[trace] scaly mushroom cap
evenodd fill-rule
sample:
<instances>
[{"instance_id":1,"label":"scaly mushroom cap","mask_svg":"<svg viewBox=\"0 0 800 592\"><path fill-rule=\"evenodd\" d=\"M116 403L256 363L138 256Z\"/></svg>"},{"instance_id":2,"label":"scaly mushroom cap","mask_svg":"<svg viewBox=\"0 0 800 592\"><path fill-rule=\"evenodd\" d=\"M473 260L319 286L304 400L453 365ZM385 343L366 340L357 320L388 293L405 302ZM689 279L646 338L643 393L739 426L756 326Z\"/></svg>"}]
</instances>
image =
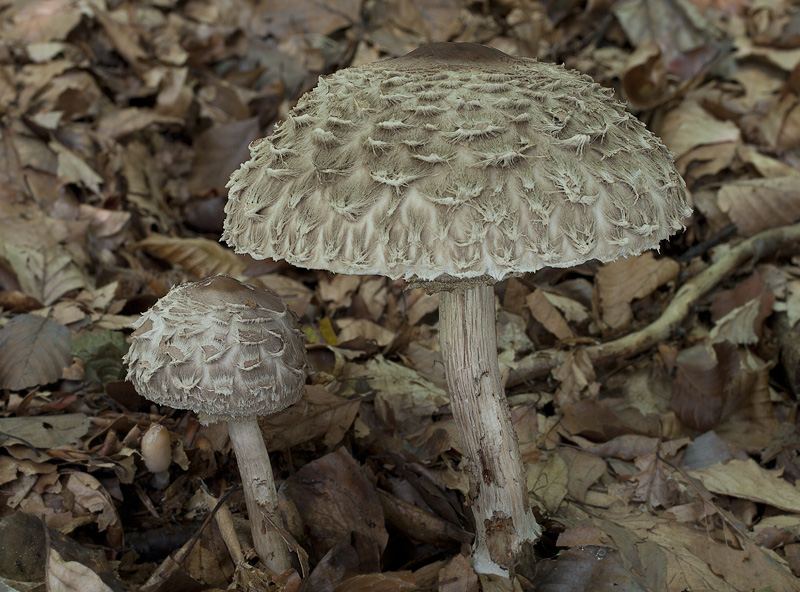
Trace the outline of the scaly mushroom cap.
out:
<instances>
[{"instance_id":1,"label":"scaly mushroom cap","mask_svg":"<svg viewBox=\"0 0 800 592\"><path fill-rule=\"evenodd\" d=\"M333 272L422 279L491 277L495 280L548 266L567 267L592 259L607 261L655 247L660 241L681 228L690 213L682 180L666 147L607 90L580 73L531 59L518 58L475 44L435 43L398 58L345 69L321 78L317 87L304 95L271 137L251 143L251 159L231 176L223 239L240 251L258 258L280 258L300 267L329 269Z\"/></svg>"},{"instance_id":2,"label":"scaly mushroom cap","mask_svg":"<svg viewBox=\"0 0 800 592\"><path fill-rule=\"evenodd\" d=\"M245 284L227 276L218 276L174 287L135 323L131 346L125 358L129 366L128 377L140 394L159 404L196 411L204 422L245 419L277 412L296 402L302 396L308 368L303 335L298 326L297 319L275 293Z\"/></svg>"}]
</instances>

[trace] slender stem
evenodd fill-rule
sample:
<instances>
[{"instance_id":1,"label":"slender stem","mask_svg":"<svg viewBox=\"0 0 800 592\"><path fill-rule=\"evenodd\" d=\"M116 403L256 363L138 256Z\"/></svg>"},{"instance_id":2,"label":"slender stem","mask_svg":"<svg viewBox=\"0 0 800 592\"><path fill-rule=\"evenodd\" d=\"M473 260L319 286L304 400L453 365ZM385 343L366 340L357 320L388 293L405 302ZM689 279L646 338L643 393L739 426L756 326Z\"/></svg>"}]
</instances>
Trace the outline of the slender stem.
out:
<instances>
[{"instance_id":1,"label":"slender stem","mask_svg":"<svg viewBox=\"0 0 800 592\"><path fill-rule=\"evenodd\" d=\"M228 430L236 456L243 487L255 549L259 557L268 569L277 575L291 568L291 561L287 545L280 533L273 525L282 525L278 506L277 493L267 450L257 421L253 419L244 421L228 421Z\"/></svg>"},{"instance_id":2,"label":"slender stem","mask_svg":"<svg viewBox=\"0 0 800 592\"><path fill-rule=\"evenodd\" d=\"M527 502L527 486L516 434L513 427L497 361L496 326L493 288L482 285L440 294L440 340L452 410L467 461L472 509L475 520L476 536L473 548L473 565L477 573L491 573L508 577L508 570L519 562L541 533Z\"/></svg>"}]
</instances>

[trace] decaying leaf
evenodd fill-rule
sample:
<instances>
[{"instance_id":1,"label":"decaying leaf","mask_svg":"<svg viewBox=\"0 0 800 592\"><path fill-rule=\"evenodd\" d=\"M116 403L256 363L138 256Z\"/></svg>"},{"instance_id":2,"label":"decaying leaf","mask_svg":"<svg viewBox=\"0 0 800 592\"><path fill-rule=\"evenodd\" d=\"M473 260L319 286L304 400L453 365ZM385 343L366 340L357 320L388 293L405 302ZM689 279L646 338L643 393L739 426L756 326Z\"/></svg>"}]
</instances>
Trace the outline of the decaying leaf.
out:
<instances>
[{"instance_id":1,"label":"decaying leaf","mask_svg":"<svg viewBox=\"0 0 800 592\"><path fill-rule=\"evenodd\" d=\"M47 565L47 588L49 592L113 592L113 590L104 583L100 577L89 568L82 564L75 561L64 561L56 549L50 549Z\"/></svg>"},{"instance_id":2,"label":"decaying leaf","mask_svg":"<svg viewBox=\"0 0 800 592\"><path fill-rule=\"evenodd\" d=\"M246 266L244 260L234 254L231 250L223 248L218 242L202 238L184 239L153 234L135 244L134 248L142 248L154 256L169 262L184 269L195 277L200 278L221 274L237 277L243 273Z\"/></svg>"},{"instance_id":3,"label":"decaying leaf","mask_svg":"<svg viewBox=\"0 0 800 592\"><path fill-rule=\"evenodd\" d=\"M259 418L259 423L265 436L267 446L269 450L285 450L318 440L328 447L339 444L356 417L360 404L358 399L345 399L329 393L320 386L308 386L305 394L299 402L276 414Z\"/></svg>"},{"instance_id":4,"label":"decaying leaf","mask_svg":"<svg viewBox=\"0 0 800 592\"><path fill-rule=\"evenodd\" d=\"M565 339L573 337L573 333L565 319L560 312L550 301L543 290L536 288L527 298L527 304L535 319L539 322L559 339Z\"/></svg>"},{"instance_id":5,"label":"decaying leaf","mask_svg":"<svg viewBox=\"0 0 800 592\"><path fill-rule=\"evenodd\" d=\"M281 488L296 505L308 535L312 561L319 561L341 541L350 541L352 533L358 533L353 543L356 547L361 564L372 568L364 571L378 571L381 554L388 540L388 535L384 527L384 517L377 494L358 464L344 448L308 463L283 484Z\"/></svg>"},{"instance_id":6,"label":"decaying leaf","mask_svg":"<svg viewBox=\"0 0 800 592\"><path fill-rule=\"evenodd\" d=\"M621 258L614 262L602 265L597 274L597 284L599 288L601 310L604 322L614 330L629 327L632 320L632 312L630 304L634 299L640 299L649 295L659 287L677 276L680 268L676 262L668 258L656 259L651 250L636 257Z\"/></svg>"},{"instance_id":7,"label":"decaying leaf","mask_svg":"<svg viewBox=\"0 0 800 592\"><path fill-rule=\"evenodd\" d=\"M0 418L0 443L16 443L22 441L36 448L44 449L55 448L73 443L87 434L90 426L90 419L83 413L69 413L60 415L36 417L14 417Z\"/></svg>"},{"instance_id":8,"label":"decaying leaf","mask_svg":"<svg viewBox=\"0 0 800 592\"><path fill-rule=\"evenodd\" d=\"M625 563L616 551L607 547L592 545L584 545L560 553L557 559L543 561L538 564L534 581L537 590L547 591L552 590L592 590L598 592L642 592L646 589L640 579Z\"/></svg>"},{"instance_id":9,"label":"decaying leaf","mask_svg":"<svg viewBox=\"0 0 800 592\"><path fill-rule=\"evenodd\" d=\"M740 359L735 345L727 342L710 345L700 344L687 349L679 353L676 360L676 376L670 401L670 406L685 424L697 430L705 431L716 425L722 417L728 391L734 378L739 371Z\"/></svg>"},{"instance_id":10,"label":"decaying leaf","mask_svg":"<svg viewBox=\"0 0 800 592\"><path fill-rule=\"evenodd\" d=\"M61 376L62 371L72 363L71 346L72 340L69 330L64 326L37 315L24 314L14 317L0 331L0 387L12 390L18 390L53 382Z\"/></svg>"},{"instance_id":11,"label":"decaying leaf","mask_svg":"<svg viewBox=\"0 0 800 592\"><path fill-rule=\"evenodd\" d=\"M421 420L429 418L450 401L446 392L428 381L413 370L378 356L363 367L358 369L359 373L376 392L375 401L376 412L385 425L392 426L401 433L417 429Z\"/></svg>"},{"instance_id":12,"label":"decaying leaf","mask_svg":"<svg viewBox=\"0 0 800 592\"><path fill-rule=\"evenodd\" d=\"M753 501L770 505L780 509L796 513L800 511L800 491L781 477L781 471L770 471L762 467L752 459L742 460L733 459L722 463L717 463L703 469L692 470L688 473L693 477L699 479L708 490L714 493Z\"/></svg>"},{"instance_id":13,"label":"decaying leaf","mask_svg":"<svg viewBox=\"0 0 800 592\"><path fill-rule=\"evenodd\" d=\"M800 186L795 175L773 178L740 180L724 184L719 190L718 199L720 209L726 213L744 236L750 236L762 230L777 227L800 220Z\"/></svg>"}]
</instances>

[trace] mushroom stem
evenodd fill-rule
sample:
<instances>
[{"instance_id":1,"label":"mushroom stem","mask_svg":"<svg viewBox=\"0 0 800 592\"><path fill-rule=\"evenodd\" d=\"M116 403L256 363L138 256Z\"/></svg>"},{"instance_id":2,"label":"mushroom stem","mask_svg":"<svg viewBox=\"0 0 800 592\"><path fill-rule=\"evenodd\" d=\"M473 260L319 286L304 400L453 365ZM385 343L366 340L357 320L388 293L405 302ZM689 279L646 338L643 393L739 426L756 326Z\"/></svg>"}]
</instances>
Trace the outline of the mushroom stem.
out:
<instances>
[{"instance_id":1,"label":"mushroom stem","mask_svg":"<svg viewBox=\"0 0 800 592\"><path fill-rule=\"evenodd\" d=\"M266 567L275 574L280 574L291 568L291 560L286 543L278 530L273 526L282 524L278 507L278 500L268 453L257 421L253 419L238 421L228 420L228 430L236 456L242 482L255 550Z\"/></svg>"},{"instance_id":2,"label":"mushroom stem","mask_svg":"<svg viewBox=\"0 0 800 592\"><path fill-rule=\"evenodd\" d=\"M475 572L508 577L510 568L518 563L542 532L529 508L525 472L498 367L493 286L480 285L440 292L440 340L452 410L466 457L476 534L472 550Z\"/></svg>"}]
</instances>

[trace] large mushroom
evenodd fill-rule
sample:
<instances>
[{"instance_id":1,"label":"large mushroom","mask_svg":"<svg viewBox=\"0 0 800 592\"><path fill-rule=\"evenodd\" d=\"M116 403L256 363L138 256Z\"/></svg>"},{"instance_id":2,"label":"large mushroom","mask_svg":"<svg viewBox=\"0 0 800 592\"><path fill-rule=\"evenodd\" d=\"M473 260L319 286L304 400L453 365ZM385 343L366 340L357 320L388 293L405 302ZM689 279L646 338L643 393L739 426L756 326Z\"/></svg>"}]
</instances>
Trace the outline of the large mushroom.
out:
<instances>
[{"instance_id":1,"label":"large mushroom","mask_svg":"<svg viewBox=\"0 0 800 592\"><path fill-rule=\"evenodd\" d=\"M292 566L287 545L276 526L281 525L277 495L269 458L256 417L275 413L298 401L304 392L308 365L301 332L296 318L276 294L225 276L217 276L196 282L176 286L135 323L131 346L125 358L129 366L128 377L140 394L159 404L196 411L203 424L226 421L238 464L256 552L267 568L281 574Z\"/></svg>"},{"instance_id":2,"label":"large mushroom","mask_svg":"<svg viewBox=\"0 0 800 592\"><path fill-rule=\"evenodd\" d=\"M344 69L320 78L318 86L302 97L271 137L251 143L251 159L231 176L224 239L238 251L260 258L280 258L298 266L351 274L377 274L424 283L428 290L440 292L440 339L452 409L467 461L476 531L472 562L477 572L507 575L541 534L529 506L525 475L497 363L493 284L507 277L548 267L568 267L593 259L608 261L656 247L691 215L682 180L666 147L603 88L586 76L555 65L512 56L475 44L433 43L401 57Z\"/></svg>"}]
</instances>

